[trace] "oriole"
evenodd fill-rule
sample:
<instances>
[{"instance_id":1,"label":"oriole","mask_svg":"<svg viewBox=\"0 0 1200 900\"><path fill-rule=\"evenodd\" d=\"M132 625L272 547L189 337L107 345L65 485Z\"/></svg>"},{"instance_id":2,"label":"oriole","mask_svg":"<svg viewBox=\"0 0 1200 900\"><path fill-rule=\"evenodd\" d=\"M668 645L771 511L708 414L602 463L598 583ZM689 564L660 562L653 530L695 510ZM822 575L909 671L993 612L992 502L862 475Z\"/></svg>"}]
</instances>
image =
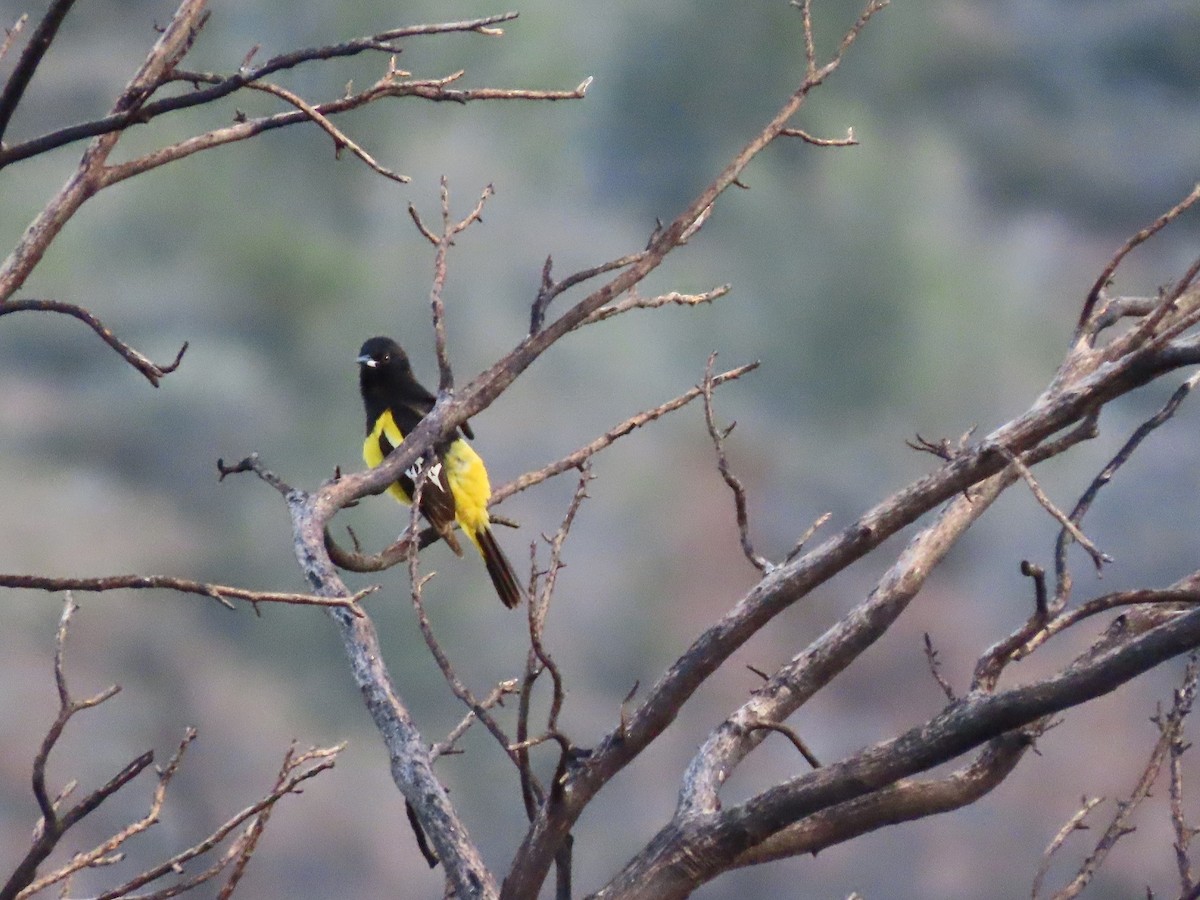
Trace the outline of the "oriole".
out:
<instances>
[{"instance_id":1,"label":"oriole","mask_svg":"<svg viewBox=\"0 0 1200 900\"><path fill-rule=\"evenodd\" d=\"M420 512L459 557L463 551L454 531L455 521L481 554L497 594L508 609L518 606L523 595L510 563L491 532L488 507L491 491L486 465L465 438L475 438L466 422L448 438L434 446L436 461L429 468L421 494ZM363 445L363 459L369 467L376 467L394 450L432 408L437 398L416 380L407 355L396 342L386 337L373 337L363 344L357 359L360 369L360 388L366 412L366 435ZM410 506L416 483L426 460L417 461L386 489L399 501Z\"/></svg>"}]
</instances>

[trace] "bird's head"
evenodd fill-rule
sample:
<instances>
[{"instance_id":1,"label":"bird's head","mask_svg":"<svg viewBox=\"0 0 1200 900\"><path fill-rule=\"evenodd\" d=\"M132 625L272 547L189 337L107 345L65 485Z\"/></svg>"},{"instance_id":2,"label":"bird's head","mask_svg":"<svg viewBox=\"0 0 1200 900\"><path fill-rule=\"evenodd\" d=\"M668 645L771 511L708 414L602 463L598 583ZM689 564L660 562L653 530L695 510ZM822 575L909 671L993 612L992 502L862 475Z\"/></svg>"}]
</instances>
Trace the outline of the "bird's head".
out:
<instances>
[{"instance_id":1,"label":"bird's head","mask_svg":"<svg viewBox=\"0 0 1200 900\"><path fill-rule=\"evenodd\" d=\"M410 370L409 360L403 349L393 340L387 337L378 336L367 340L360 349L357 361L365 376L371 370L381 373L401 373Z\"/></svg>"}]
</instances>

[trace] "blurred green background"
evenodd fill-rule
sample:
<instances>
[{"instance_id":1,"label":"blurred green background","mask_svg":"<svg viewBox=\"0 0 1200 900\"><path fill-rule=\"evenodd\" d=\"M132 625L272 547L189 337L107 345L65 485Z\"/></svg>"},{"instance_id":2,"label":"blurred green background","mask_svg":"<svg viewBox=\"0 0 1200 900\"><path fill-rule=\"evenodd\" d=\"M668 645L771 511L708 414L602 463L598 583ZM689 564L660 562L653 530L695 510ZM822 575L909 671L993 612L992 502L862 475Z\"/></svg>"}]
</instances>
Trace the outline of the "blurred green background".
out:
<instances>
[{"instance_id":1,"label":"blurred green background","mask_svg":"<svg viewBox=\"0 0 1200 900\"><path fill-rule=\"evenodd\" d=\"M568 88L595 76L584 102L453 104L386 100L337 121L384 165L413 177L407 187L385 181L308 125L202 154L110 189L84 205L19 294L83 303L136 348L164 363L188 340L184 364L155 391L77 321L22 313L0 322L0 571L66 575L160 573L272 590L303 590L280 497L246 475L217 482L215 462L256 452L287 481L304 488L361 465L355 351L373 333L398 337L427 383L436 382L428 308L432 255L405 212L409 203L433 220L442 174L462 215L490 182L497 194L452 252L445 298L451 357L463 384L521 339L546 255L559 276L641 248L657 219L671 220L795 89L804 62L798 12L785 2L529 3L501 38L461 35L409 40L397 64L424 78L466 69L461 86ZM819 514L832 511L832 531L933 465L903 440L989 430L1028 407L1055 370L1088 287L1121 241L1185 195L1197 178L1200 9L1192 0L1074 3L961 0L893 6L872 24L795 123L814 134L839 138L851 127L862 146L833 150L784 141L764 152L699 233L641 291L734 289L709 308L634 313L568 336L473 423L496 485L569 452L611 426L696 384L713 349L722 367L762 359L762 369L718 394L718 415L739 422L727 449L748 490L758 551L779 559ZM278 808L242 888L244 897L436 897L442 880L423 866L331 623L318 610L277 607L231 612L200 598L124 593L82 596L68 651L70 683L80 696L120 682L118 698L75 720L50 762L51 783L95 786L149 746L165 760L189 724L200 728L161 825L129 850L129 863L74 884L84 893L196 840L270 786L286 745L351 741L336 769ZM584 747L611 727L633 682L647 685L756 579L738 551L731 498L718 476L698 405L627 438L595 460L595 480L573 531L547 638L568 679L564 727ZM1068 717L1001 788L971 809L864 838L819 855L720 878L701 897L1009 897L1026 894L1043 848L1085 795L1128 792L1156 736L1147 718L1179 673L1172 668ZM921 632L930 631L952 684L964 688L975 657L1028 613L1030 598L1018 561L1050 562L1055 523L1017 488L961 543L894 631L791 722L829 762L926 718L943 702L922 658ZM864 597L904 535L772 623L717 674L660 741L599 796L576 830L577 890L596 890L671 814L682 768L710 729L758 683L745 666L773 669ZM1170 581L1196 568L1197 410L1187 405L1102 495L1086 530L1116 560L1099 583L1077 556L1078 596ZM11 127L10 142L104 113L174 8L169 3L93 0L72 12ZM37 814L28 782L31 759L55 712L51 661L58 597L8 591L0 608L0 872L22 853ZM229 73L257 43L258 58L404 25L477 16L509 8L487 3L285 4L219 3L185 67ZM433 622L464 679L480 694L523 667L522 619L501 609L477 560L457 561L440 545L424 554ZM489 863L501 872L525 830L516 777L493 743L477 729L439 767ZM402 570L350 583L385 585L370 601L395 677L428 739L439 740L462 716L419 639ZM1146 811L1100 875L1093 896L1122 897L1175 884L1168 816ZM1065 506L1180 379L1171 378L1108 409L1101 438L1043 473L1049 492ZM79 160L79 144L0 172L0 245L9 248ZM131 130L118 147L119 159L280 105L253 93ZM1115 289L1148 295L1192 261L1200 231L1192 215L1129 258ZM500 510L523 526L500 537L516 561L558 525L575 485L570 477L518 496ZM387 58L366 56L301 69L278 79L313 102L377 80ZM726 796L736 799L802 767L786 740L770 740L733 779ZM143 811L150 785L140 783L85 822L69 846L85 847ZM372 499L338 518L377 548L408 521L393 503ZM815 2L819 50L827 54L860 10L854 2ZM1015 672L1028 679L1079 649L1068 641ZM2 0L0 22L44 10Z\"/></svg>"}]
</instances>

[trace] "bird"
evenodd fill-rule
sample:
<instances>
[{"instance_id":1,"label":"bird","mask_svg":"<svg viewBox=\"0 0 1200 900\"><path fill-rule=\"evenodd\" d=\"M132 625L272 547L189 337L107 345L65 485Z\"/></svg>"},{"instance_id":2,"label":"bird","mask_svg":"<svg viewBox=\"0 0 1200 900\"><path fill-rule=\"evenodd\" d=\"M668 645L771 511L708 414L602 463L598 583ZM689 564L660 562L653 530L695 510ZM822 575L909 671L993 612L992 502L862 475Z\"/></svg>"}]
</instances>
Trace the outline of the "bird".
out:
<instances>
[{"instance_id":1,"label":"bird","mask_svg":"<svg viewBox=\"0 0 1200 900\"><path fill-rule=\"evenodd\" d=\"M468 441L475 436L466 422L434 446L433 459L420 459L387 488L387 492L404 505L411 505L416 480L428 463L428 470L421 494L420 512L457 555L464 555L454 529L456 522L482 557L497 594L507 608L517 608L524 595L507 558L491 531L488 509L491 490L487 467ZM361 347L358 357L360 389L366 415L366 435L363 445L363 460L373 469L389 455L432 409L437 398L416 379L408 356L395 340L381 336L368 339Z\"/></svg>"}]
</instances>

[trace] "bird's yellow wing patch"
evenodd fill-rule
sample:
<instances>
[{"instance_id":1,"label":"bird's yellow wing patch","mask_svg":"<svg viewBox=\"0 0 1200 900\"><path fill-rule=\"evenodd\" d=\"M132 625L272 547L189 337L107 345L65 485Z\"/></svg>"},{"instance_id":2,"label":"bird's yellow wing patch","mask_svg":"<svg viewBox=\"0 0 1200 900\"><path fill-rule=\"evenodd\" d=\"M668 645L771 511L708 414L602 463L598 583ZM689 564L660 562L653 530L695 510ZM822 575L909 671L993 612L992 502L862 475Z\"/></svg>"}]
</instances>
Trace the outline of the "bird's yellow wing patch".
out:
<instances>
[{"instance_id":1,"label":"bird's yellow wing patch","mask_svg":"<svg viewBox=\"0 0 1200 900\"><path fill-rule=\"evenodd\" d=\"M385 410L376 421L372 431L365 437L363 445L363 460L372 469L380 464L390 450L384 451L385 444L392 449L399 447L403 440L403 435L395 422L390 410ZM404 504L411 504L411 499L398 482L393 482L386 491Z\"/></svg>"}]
</instances>

